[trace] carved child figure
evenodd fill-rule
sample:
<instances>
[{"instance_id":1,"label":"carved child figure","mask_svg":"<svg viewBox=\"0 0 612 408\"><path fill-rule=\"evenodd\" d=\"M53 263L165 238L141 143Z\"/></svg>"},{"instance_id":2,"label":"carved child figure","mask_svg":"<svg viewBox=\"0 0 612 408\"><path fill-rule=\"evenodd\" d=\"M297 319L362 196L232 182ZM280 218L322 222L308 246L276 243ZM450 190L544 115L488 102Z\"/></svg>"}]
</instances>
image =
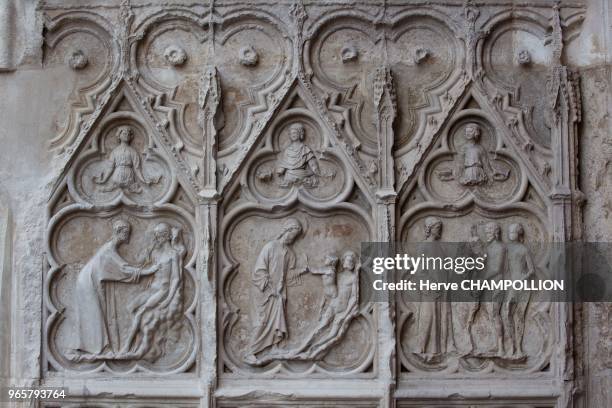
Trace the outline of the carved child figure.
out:
<instances>
[{"instance_id":1,"label":"carved child figure","mask_svg":"<svg viewBox=\"0 0 612 408\"><path fill-rule=\"evenodd\" d=\"M338 257L332 254L327 254L324 259L324 266L320 268L309 268L309 270L312 274L321 275L324 289L324 296L320 311L320 316L323 316L324 313L338 293L338 289L336 285L336 270L338 263Z\"/></svg>"},{"instance_id":2,"label":"carved child figure","mask_svg":"<svg viewBox=\"0 0 612 408\"><path fill-rule=\"evenodd\" d=\"M317 187L319 181L320 171L318 161L310 147L304 143L305 133L305 127L301 124L297 123L290 126L289 130L290 144L285 148L280 156L276 173L281 179L280 186L287 188L297 184L309 188Z\"/></svg>"},{"instance_id":3,"label":"carved child figure","mask_svg":"<svg viewBox=\"0 0 612 408\"><path fill-rule=\"evenodd\" d=\"M142 188L141 184L149 185L158 183L161 178L161 175L150 179L145 177L143 173L140 155L130 144L133 138L133 129L128 126L121 126L117 132L117 136L120 143L111 152L107 162L110 168L98 176L93 177L93 181L98 184L104 185L102 191L109 192L118 189L126 190L132 193L142 193Z\"/></svg>"}]
</instances>

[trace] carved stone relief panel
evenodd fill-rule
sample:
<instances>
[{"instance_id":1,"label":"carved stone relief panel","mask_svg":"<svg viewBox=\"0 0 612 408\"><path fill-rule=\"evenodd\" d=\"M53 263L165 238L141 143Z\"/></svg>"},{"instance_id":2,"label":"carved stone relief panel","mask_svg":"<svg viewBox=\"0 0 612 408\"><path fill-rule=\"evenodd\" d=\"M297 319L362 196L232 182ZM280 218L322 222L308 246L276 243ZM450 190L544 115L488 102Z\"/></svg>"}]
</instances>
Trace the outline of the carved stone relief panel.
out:
<instances>
[{"instance_id":1,"label":"carved stone relief panel","mask_svg":"<svg viewBox=\"0 0 612 408\"><path fill-rule=\"evenodd\" d=\"M137 372L164 374L193 371L199 334L195 313L197 302L197 279L195 275L195 262L197 251L193 203L178 179L177 168L160 141L157 126L147 118L134 90L126 82L107 102L90 128L79 137L79 143L61 178L49 203L49 219L47 240L49 269L45 277L46 343L47 372L95 373L105 371L117 374L125 374Z\"/></svg>"},{"instance_id":2,"label":"carved stone relief panel","mask_svg":"<svg viewBox=\"0 0 612 408\"><path fill-rule=\"evenodd\" d=\"M207 3L189 1L93 0L84 5L48 0L39 5L44 23L44 68L60 78L54 98L57 131L49 147L58 153L58 174L47 208L43 346L45 379L122 380L132 375L160 384L170 378L181 382L177 389L201 396L200 406L239 407L415 406L424 407L499 407L550 408L574 392L568 323L573 317L568 309L531 298L519 308L507 300L494 308L476 295L471 303L409 302L400 294L388 305L373 304L360 293L360 242L379 240L469 242L474 253L503 261L495 272L509 276L540 275L547 262L543 244L579 238L581 194L576 183L577 126L580 121L580 95L577 77L562 63L563 48L574 39L585 8L573 0L561 4L438 0L423 2L212 1ZM417 381L433 381L445 388L451 382L520 377L542 384L564 384L538 398L511 399L492 391L489 401L469 396L443 403L429 396ZM145 398L136 393L134 397L82 397L48 407L99 406L103 407L196 406L190 397ZM299 395L310 380L338 385L339 397L313 387L310 395ZM350 398L356 387L375 389L364 401ZM416 385L416 397L403 398ZM271 388L287 386L278 396ZM608 352L605 340L596 347Z\"/></svg>"},{"instance_id":3,"label":"carved stone relief panel","mask_svg":"<svg viewBox=\"0 0 612 408\"><path fill-rule=\"evenodd\" d=\"M403 242L448 242L465 243L476 256L487 256L487 274L509 279L531 276L544 277L548 256L545 246L551 239L547 213L541 203L546 201L519 155L509 148L494 117L484 111L469 92L459 103L463 108L453 115L423 162L422 169L407 188L400 202L401 212L398 219L399 240ZM445 376L460 372L475 375L486 372L515 373L550 373L556 339L551 329L559 312L548 303L529 298L517 302L510 293L502 302L481 302L481 294L473 293L474 302L411 302L399 293L397 300L397 327L399 364L405 375Z\"/></svg>"},{"instance_id":4,"label":"carved stone relief panel","mask_svg":"<svg viewBox=\"0 0 612 408\"><path fill-rule=\"evenodd\" d=\"M504 203L509 202L524 190L527 180L516 161L504 146L491 123L482 114L482 110L463 110L448 131L439 148L433 152L424 165L426 170L421 173L422 177L421 183L434 199L446 202L462 202L468 197L493 203Z\"/></svg>"},{"instance_id":5,"label":"carved stone relief panel","mask_svg":"<svg viewBox=\"0 0 612 408\"><path fill-rule=\"evenodd\" d=\"M534 298L520 299L519 307L512 307L510 297L499 303L481 302L479 294L474 292L474 302L453 303L444 301L436 302L410 302L400 295L398 299L398 335L401 342L398 346L403 369L407 372L423 374L439 372L446 375L456 372L472 373L497 371L507 373L518 372L522 373L548 371L555 338L550 330L555 313L549 303L539 302ZM538 218L539 214L534 214L519 207L498 213L476 207L452 212L439 209L424 209L412 215L411 220L404 226L402 240L406 242L421 242L433 239L440 242L468 242L474 247L473 252L487 258L487 265L492 265L491 276L498 274L506 279L519 279L523 276L541 276L547 260L543 243L548 239L544 221ZM526 271L524 265L530 265Z\"/></svg>"},{"instance_id":6,"label":"carved stone relief panel","mask_svg":"<svg viewBox=\"0 0 612 408\"><path fill-rule=\"evenodd\" d=\"M319 123L301 109L293 109L286 112L275 121L268 132L269 136L253 158L253 172L247 176L247 183L260 202L281 200L289 195L297 193L317 201L332 200L348 189L352 181L337 153L330 143Z\"/></svg>"},{"instance_id":7,"label":"carved stone relief panel","mask_svg":"<svg viewBox=\"0 0 612 408\"><path fill-rule=\"evenodd\" d=\"M355 375L371 372L376 348L374 337L376 324L370 305L359 301L359 243L370 238L373 231L370 214L352 203L357 188L343 154L332 141L325 123L309 107L310 103L304 100L304 88L298 87L287 96L282 109L272 120L243 167L235 183L229 187L228 200L224 202L220 238L221 258L220 273L221 329L220 348L222 369L228 376L295 375L304 376Z\"/></svg>"},{"instance_id":8,"label":"carved stone relief panel","mask_svg":"<svg viewBox=\"0 0 612 408\"><path fill-rule=\"evenodd\" d=\"M174 213L171 205L166 210L150 214L122 209L94 213L78 209L65 212L61 219L51 225L51 256L56 266L48 273L49 306L52 312L48 321L48 335L51 370L67 369L83 371L109 370L113 372L127 372L137 370L156 372L185 371L193 364L197 333L193 312L195 297L195 278L188 265L193 263L194 251L192 220ZM83 242L83 232L93 237L89 242Z\"/></svg>"},{"instance_id":9,"label":"carved stone relief panel","mask_svg":"<svg viewBox=\"0 0 612 408\"><path fill-rule=\"evenodd\" d=\"M172 183L176 178L172 176L168 163L161 156L159 147L155 147L154 142L147 137L147 128L128 111L119 111L110 116L101 124L99 133L92 142L92 148L82 156L81 160L75 164L74 178L70 179L70 187L76 190L89 201L100 203L111 202L119 198L136 203L151 203L159 201L174 190Z\"/></svg>"},{"instance_id":10,"label":"carved stone relief panel","mask_svg":"<svg viewBox=\"0 0 612 408\"><path fill-rule=\"evenodd\" d=\"M370 235L369 228L360 215L353 212L330 208L328 213L300 207L273 215L255 208L235 210L227 217L233 221L227 225L223 247L225 260L223 268L222 287L225 305L222 311L224 338L222 345L223 363L230 372L251 372L255 375L274 372L303 374L340 372L355 373L367 371L372 361L375 346L373 342L375 323L367 307L359 303L359 248L356 244Z\"/></svg>"},{"instance_id":11,"label":"carved stone relief panel","mask_svg":"<svg viewBox=\"0 0 612 408\"><path fill-rule=\"evenodd\" d=\"M546 82L553 51L546 39L549 26L548 17L534 13L522 13L511 19L498 18L487 26L491 33L484 42L482 53L484 71L491 87L494 102L502 107L504 103L503 98L505 93L512 94L512 104L520 111L525 129L533 143L545 148L549 148L551 133L546 104L539 103L546 92Z\"/></svg>"}]
</instances>

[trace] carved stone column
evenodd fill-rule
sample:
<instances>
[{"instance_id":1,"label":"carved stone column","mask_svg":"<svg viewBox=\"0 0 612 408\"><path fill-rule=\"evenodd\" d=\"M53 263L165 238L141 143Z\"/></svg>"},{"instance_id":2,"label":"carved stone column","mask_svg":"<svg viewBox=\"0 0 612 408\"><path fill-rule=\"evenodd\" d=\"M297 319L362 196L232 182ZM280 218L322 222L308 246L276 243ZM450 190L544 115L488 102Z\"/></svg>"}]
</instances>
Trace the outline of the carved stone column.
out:
<instances>
[{"instance_id":1,"label":"carved stone column","mask_svg":"<svg viewBox=\"0 0 612 408\"><path fill-rule=\"evenodd\" d=\"M374 89L375 122L377 131L378 149L377 173L376 208L375 216L377 241L391 243L395 241L395 206L397 194L395 188L393 149L395 136L393 126L397 114L396 97L391 70L387 65L377 68L374 77L373 91ZM392 396L395 386L395 367L393 363L393 352L390 344L394 345L394 317L393 296L389 294L387 300L381 304L380 315L381 329L379 339L381 343L381 373L388 382L388 394L385 399L386 406L393 406L394 402ZM386 350L392 351L390 356Z\"/></svg>"},{"instance_id":2,"label":"carved stone column","mask_svg":"<svg viewBox=\"0 0 612 408\"><path fill-rule=\"evenodd\" d=\"M199 230L201 250L198 262L198 271L203 280L200 293L201 303L201 334L202 342L200 355L203 369L202 379L206 387L202 401L205 406L212 397L209 392L215 387L216 379L216 352L217 348L216 339L216 271L217 217L218 201L220 197L217 188L217 131L220 125L222 112L220 108L221 96L221 89L217 71L214 66L208 66L202 76L198 101L200 109L199 121L203 131L203 188L199 194L199 201L196 216L196 224Z\"/></svg>"},{"instance_id":3,"label":"carved stone column","mask_svg":"<svg viewBox=\"0 0 612 408\"><path fill-rule=\"evenodd\" d=\"M579 239L581 235L580 230L581 220L580 209L583 199L577 185L578 168L577 163L577 127L581 118L580 93L577 75L566 66L562 64L563 42L561 25L558 6L553 7L552 27L553 31L551 40L553 48L553 61L548 80L548 98L550 113L549 121L551 130L553 159L551 201L552 199L551 217L553 225L553 239L558 242L563 242Z\"/></svg>"},{"instance_id":4,"label":"carved stone column","mask_svg":"<svg viewBox=\"0 0 612 408\"><path fill-rule=\"evenodd\" d=\"M202 406L208 406L208 401L212 398L211 391L215 386L217 377L216 372L216 352L217 348L216 339L216 286L215 281L217 229L217 196L201 199L196 209L196 224L198 228L198 238L201 250L198 259L197 272L201 278L200 299L200 334L202 339L200 348L201 374L202 382L205 386L202 399Z\"/></svg>"},{"instance_id":5,"label":"carved stone column","mask_svg":"<svg viewBox=\"0 0 612 408\"><path fill-rule=\"evenodd\" d=\"M216 177L217 137L217 130L220 125L221 117L221 110L219 109L221 94L221 90L216 68L213 66L209 66L202 76L198 101L200 109L199 122L203 130L204 162L202 167L203 175L203 183L205 195L211 196L211 192L216 191Z\"/></svg>"}]
</instances>

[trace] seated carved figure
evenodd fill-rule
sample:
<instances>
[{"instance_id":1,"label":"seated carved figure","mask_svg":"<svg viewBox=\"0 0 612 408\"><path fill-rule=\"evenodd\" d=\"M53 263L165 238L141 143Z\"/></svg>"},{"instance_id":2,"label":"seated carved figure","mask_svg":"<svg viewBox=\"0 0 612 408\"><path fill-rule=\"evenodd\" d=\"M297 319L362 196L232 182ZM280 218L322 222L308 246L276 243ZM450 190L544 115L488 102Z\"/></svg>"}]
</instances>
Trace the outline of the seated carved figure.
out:
<instances>
[{"instance_id":1,"label":"seated carved figure","mask_svg":"<svg viewBox=\"0 0 612 408\"><path fill-rule=\"evenodd\" d=\"M443 181L448 181L456 179L461 184L469 187L486 185L494 181L503 181L507 180L510 174L510 170L500 170L494 167L487 151L480 143L481 129L477 124L471 123L466 126L464 135L466 143L458 153L458 161L456 161L455 169L443 169L438 171L438 178Z\"/></svg>"},{"instance_id":2,"label":"seated carved figure","mask_svg":"<svg viewBox=\"0 0 612 408\"><path fill-rule=\"evenodd\" d=\"M129 306L129 310L133 315L131 328L122 349L117 358L128 359L147 357L153 361L162 353L161 344L165 340L165 336L179 320L182 309L183 259L185 252L185 247L181 241L180 229L171 227L162 221L153 230L154 239L147 255L147 261L150 265L149 269L155 272L149 289L138 296L134 300Z\"/></svg>"},{"instance_id":3,"label":"seated carved figure","mask_svg":"<svg viewBox=\"0 0 612 408\"><path fill-rule=\"evenodd\" d=\"M280 156L277 167L276 172L281 179L280 187L290 187L294 185L302 185L305 187L316 187L319 181L320 171L318 161L310 147L304 143L305 133L305 129L303 125L299 124L292 124L289 130L290 143L283 151Z\"/></svg>"}]
</instances>

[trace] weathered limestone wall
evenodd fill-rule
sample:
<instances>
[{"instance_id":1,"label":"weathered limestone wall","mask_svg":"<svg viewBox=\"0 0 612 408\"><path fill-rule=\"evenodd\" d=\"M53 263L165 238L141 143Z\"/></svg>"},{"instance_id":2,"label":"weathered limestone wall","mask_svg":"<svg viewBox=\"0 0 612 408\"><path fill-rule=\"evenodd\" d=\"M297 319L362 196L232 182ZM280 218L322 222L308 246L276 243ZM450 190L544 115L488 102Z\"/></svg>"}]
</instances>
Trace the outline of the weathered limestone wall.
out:
<instances>
[{"instance_id":1,"label":"weathered limestone wall","mask_svg":"<svg viewBox=\"0 0 612 408\"><path fill-rule=\"evenodd\" d=\"M0 1L0 353L0 380L15 385L69 386L70 400L52 407L112 406L445 407L612 407L612 334L610 305L529 307L525 320L524 353L481 352L496 344L494 324L479 312L473 325L476 347L470 351L468 310L452 310L456 344L450 344L441 334L418 329L417 316L443 317L397 297L389 305L360 303L353 256L362 240L426 239L426 217L437 217L442 241L463 240L475 224L475 235L484 240L487 222L497 221L506 243L509 224L522 223L526 241L612 241L612 7L607 0L562 1L557 9L548 0L475 2L453 1L216 1L212 4L186 1ZM457 157L475 124L494 174L470 174ZM306 264L319 271L331 270L324 255L337 256L335 291L324 304L325 280L311 272L298 275ZM256 324L260 317L288 327L279 346L269 330ZM506 348L512 339L501 337Z\"/></svg>"}]
</instances>

